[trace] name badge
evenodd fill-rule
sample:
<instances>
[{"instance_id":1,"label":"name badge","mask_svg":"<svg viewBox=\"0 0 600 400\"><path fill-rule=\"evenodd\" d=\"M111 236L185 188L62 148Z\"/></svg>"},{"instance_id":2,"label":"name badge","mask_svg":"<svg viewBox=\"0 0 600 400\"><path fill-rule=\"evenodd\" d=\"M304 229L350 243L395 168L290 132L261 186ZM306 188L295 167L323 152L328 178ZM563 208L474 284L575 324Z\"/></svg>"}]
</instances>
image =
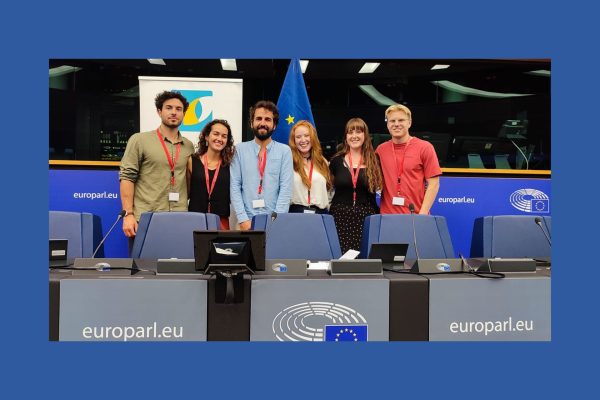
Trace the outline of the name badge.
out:
<instances>
[{"instance_id":1,"label":"name badge","mask_svg":"<svg viewBox=\"0 0 600 400\"><path fill-rule=\"evenodd\" d=\"M396 196L392 198L392 204L396 206L404 206L405 202L405 199L402 197L398 197Z\"/></svg>"},{"instance_id":2,"label":"name badge","mask_svg":"<svg viewBox=\"0 0 600 400\"><path fill-rule=\"evenodd\" d=\"M265 206L265 200L263 199L257 199L252 201L252 207L255 208L264 208Z\"/></svg>"},{"instance_id":3,"label":"name badge","mask_svg":"<svg viewBox=\"0 0 600 400\"><path fill-rule=\"evenodd\" d=\"M177 192L170 192L169 195L169 201L174 202L178 202L179 200L179 193Z\"/></svg>"},{"instance_id":4,"label":"name badge","mask_svg":"<svg viewBox=\"0 0 600 400\"><path fill-rule=\"evenodd\" d=\"M311 214L315 214L317 212L314 210L310 210L307 209L303 210L303 213Z\"/></svg>"}]
</instances>

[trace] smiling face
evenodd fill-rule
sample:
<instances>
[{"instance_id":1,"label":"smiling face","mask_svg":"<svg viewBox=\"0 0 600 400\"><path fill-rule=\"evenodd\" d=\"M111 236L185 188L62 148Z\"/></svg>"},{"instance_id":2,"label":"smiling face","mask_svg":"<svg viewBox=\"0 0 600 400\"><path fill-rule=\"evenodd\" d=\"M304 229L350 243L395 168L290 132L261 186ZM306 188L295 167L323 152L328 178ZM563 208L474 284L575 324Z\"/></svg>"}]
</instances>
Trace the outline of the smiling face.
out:
<instances>
[{"instance_id":1,"label":"smiling face","mask_svg":"<svg viewBox=\"0 0 600 400\"><path fill-rule=\"evenodd\" d=\"M411 126L411 119L404 111L396 110L397 111L392 111L387 114L387 127L389 132L392 137L392 141L399 144L404 143L409 140L410 136L408 131Z\"/></svg>"},{"instance_id":2,"label":"smiling face","mask_svg":"<svg viewBox=\"0 0 600 400\"><path fill-rule=\"evenodd\" d=\"M162 109L158 109L157 112L160 118L163 125L170 128L175 128L179 127L182 122L184 114L184 106L180 99L174 98L166 100L163 104Z\"/></svg>"},{"instance_id":3,"label":"smiling face","mask_svg":"<svg viewBox=\"0 0 600 400\"><path fill-rule=\"evenodd\" d=\"M350 149L357 150L361 149L365 140L365 131L359 126L351 126L346 133L346 142Z\"/></svg>"},{"instance_id":4,"label":"smiling face","mask_svg":"<svg viewBox=\"0 0 600 400\"><path fill-rule=\"evenodd\" d=\"M293 133L294 137L294 142L298 150L302 155L304 157L309 157L312 147L311 140L311 136L308 127L301 125L295 129Z\"/></svg>"},{"instance_id":5,"label":"smiling face","mask_svg":"<svg viewBox=\"0 0 600 400\"><path fill-rule=\"evenodd\" d=\"M255 137L262 141L266 140L270 138L275 128L275 125L273 112L264 108L257 108L255 111L254 116L252 120L252 129Z\"/></svg>"},{"instance_id":6,"label":"smiling face","mask_svg":"<svg viewBox=\"0 0 600 400\"><path fill-rule=\"evenodd\" d=\"M207 143L209 148L216 152L220 152L227 145L229 133L227 127L219 123L217 123L212 126L210 131L206 138Z\"/></svg>"}]
</instances>

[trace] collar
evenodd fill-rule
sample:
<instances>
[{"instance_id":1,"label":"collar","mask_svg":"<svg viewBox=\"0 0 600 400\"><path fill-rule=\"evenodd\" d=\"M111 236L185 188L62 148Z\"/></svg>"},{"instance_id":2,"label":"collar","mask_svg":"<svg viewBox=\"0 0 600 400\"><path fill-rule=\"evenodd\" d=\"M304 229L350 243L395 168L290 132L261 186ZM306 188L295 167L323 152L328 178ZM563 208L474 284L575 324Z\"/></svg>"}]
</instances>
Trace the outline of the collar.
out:
<instances>
[{"instance_id":1,"label":"collar","mask_svg":"<svg viewBox=\"0 0 600 400\"><path fill-rule=\"evenodd\" d=\"M255 155L258 156L259 153L261 148L260 144L256 143L257 142L253 139L252 138L252 142ZM270 152L271 148L272 148L275 141L274 140L270 140L272 141L266 146L267 152Z\"/></svg>"},{"instance_id":2,"label":"collar","mask_svg":"<svg viewBox=\"0 0 600 400\"><path fill-rule=\"evenodd\" d=\"M183 142L183 138L179 130L178 129L177 135L177 139L176 137L175 141L172 141L167 137L163 134L159 127L158 129L161 135L165 141L167 141L172 144L176 144L181 143Z\"/></svg>"}]
</instances>

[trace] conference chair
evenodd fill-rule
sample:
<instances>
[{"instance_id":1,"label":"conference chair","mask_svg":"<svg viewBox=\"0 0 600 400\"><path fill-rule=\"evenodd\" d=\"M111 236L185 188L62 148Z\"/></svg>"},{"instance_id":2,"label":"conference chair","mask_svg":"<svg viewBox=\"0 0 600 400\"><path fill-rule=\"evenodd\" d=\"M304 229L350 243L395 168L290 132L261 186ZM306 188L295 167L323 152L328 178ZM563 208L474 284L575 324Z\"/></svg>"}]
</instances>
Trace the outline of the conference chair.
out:
<instances>
[{"instance_id":1,"label":"conference chair","mask_svg":"<svg viewBox=\"0 0 600 400\"><path fill-rule=\"evenodd\" d=\"M219 230L219 218L216 214L189 212L148 212L141 215L131 254L131 258L154 259L172 258L187 259L194 259L193 230Z\"/></svg>"},{"instance_id":2,"label":"conference chair","mask_svg":"<svg viewBox=\"0 0 600 400\"><path fill-rule=\"evenodd\" d=\"M398 214L377 214L366 217L364 225L359 258L367 258L373 243L409 243L406 259L417 259L417 254L415 250L415 235L419 258L430 259L455 258L453 247L445 217L441 216ZM413 216L414 220L415 233L413 236Z\"/></svg>"},{"instance_id":3,"label":"conference chair","mask_svg":"<svg viewBox=\"0 0 600 400\"><path fill-rule=\"evenodd\" d=\"M471 153L467 155L469 168L484 169L485 169L481 155L476 153Z\"/></svg>"},{"instance_id":4,"label":"conference chair","mask_svg":"<svg viewBox=\"0 0 600 400\"><path fill-rule=\"evenodd\" d=\"M284 213L273 217L269 215L257 215L252 218L252 230L266 230L266 259L307 259L313 261L326 261L339 258L341 254L340 244L332 215L322 214Z\"/></svg>"},{"instance_id":5,"label":"conference chair","mask_svg":"<svg viewBox=\"0 0 600 400\"><path fill-rule=\"evenodd\" d=\"M551 258L551 247L541 228L551 237L551 216L541 217L526 215L502 215L500 216L488 216L476 218L474 222L471 246L471 257L478 257L491 258L495 257L512 258ZM541 220L541 227L534 222L537 217Z\"/></svg>"},{"instance_id":6,"label":"conference chair","mask_svg":"<svg viewBox=\"0 0 600 400\"><path fill-rule=\"evenodd\" d=\"M49 211L49 239L68 239L67 258L84 258L91 257L96 247L101 240L102 236L102 229L100 217L91 213L79 212L57 211ZM103 257L103 248L101 248L95 256Z\"/></svg>"}]
</instances>

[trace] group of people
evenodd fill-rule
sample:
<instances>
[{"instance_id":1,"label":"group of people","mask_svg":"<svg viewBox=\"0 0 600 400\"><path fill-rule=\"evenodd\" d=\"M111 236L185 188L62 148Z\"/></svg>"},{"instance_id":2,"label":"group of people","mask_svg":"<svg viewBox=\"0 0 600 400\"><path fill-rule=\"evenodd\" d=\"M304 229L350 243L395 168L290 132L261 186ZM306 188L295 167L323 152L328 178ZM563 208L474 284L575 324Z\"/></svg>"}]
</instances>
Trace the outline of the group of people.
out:
<instances>
[{"instance_id":1,"label":"group of people","mask_svg":"<svg viewBox=\"0 0 600 400\"><path fill-rule=\"evenodd\" d=\"M262 100L250 108L249 123L254 139L234 145L231 129L226 120L214 119L205 126L199 136L198 150L194 151L194 145L178 131L189 104L181 93L165 91L156 96L155 105L162 124L154 131L136 133L129 139L120 167L120 187L123 210L123 232L131 239L136 235L140 214L151 211L190 211L217 214L221 219L221 229L229 229L230 203L235 211L240 230L250 230L252 217L259 214L286 213L328 213L333 216L343 252L360 247L363 223L366 217L373 214L410 213L429 214L439 188L440 166L433 146L428 142L410 135L411 112L406 106L398 104L388 107L385 116L391 139L374 149L367 124L361 118L351 118L346 125L343 140L338 152L328 162L324 156L315 127L307 120L300 121L291 127L288 145L273 141L271 137L279 121L279 112L274 102ZM381 192L380 208L375 200L377 192Z\"/></svg>"}]
</instances>

